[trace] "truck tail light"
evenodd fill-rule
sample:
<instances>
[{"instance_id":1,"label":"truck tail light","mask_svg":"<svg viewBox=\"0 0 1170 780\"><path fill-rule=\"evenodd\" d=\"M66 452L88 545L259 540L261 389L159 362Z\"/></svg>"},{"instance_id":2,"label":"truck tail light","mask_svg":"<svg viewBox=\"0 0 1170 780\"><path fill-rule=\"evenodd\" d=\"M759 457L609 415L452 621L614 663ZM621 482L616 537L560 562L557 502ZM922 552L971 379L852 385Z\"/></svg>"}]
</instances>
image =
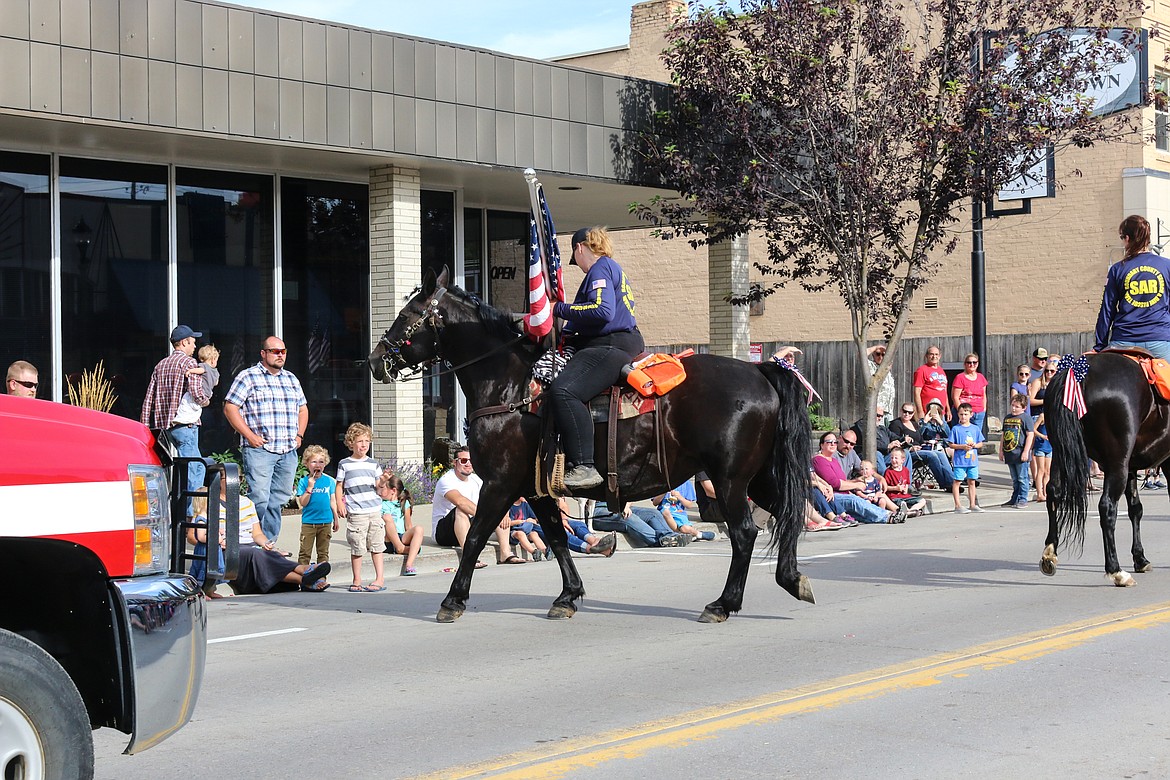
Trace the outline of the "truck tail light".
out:
<instances>
[{"instance_id":1,"label":"truck tail light","mask_svg":"<svg viewBox=\"0 0 1170 780\"><path fill-rule=\"evenodd\" d=\"M132 465L128 468L131 487L134 518L134 575L141 575L158 573L166 571L169 559L169 539L170 517L169 490L165 470L159 466L143 465Z\"/></svg>"}]
</instances>

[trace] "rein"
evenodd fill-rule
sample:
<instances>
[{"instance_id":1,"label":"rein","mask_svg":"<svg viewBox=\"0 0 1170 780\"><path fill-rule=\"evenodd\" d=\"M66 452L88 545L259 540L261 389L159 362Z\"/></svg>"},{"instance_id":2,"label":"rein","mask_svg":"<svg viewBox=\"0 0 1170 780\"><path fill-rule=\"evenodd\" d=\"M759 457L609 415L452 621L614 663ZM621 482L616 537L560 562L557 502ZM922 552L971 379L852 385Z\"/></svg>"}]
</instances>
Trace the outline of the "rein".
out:
<instances>
[{"instance_id":1,"label":"rein","mask_svg":"<svg viewBox=\"0 0 1170 780\"><path fill-rule=\"evenodd\" d=\"M438 304L448 291L445 286L437 289L434 295L417 319L406 327L401 338L393 342L387 339L385 333L377 342L385 347L382 359L387 376L402 377L393 381L403 382L441 376L454 373L463 368L475 364L511 347L526 338L523 333L472 359L425 377L423 372L431 366L445 360L438 352L437 337L444 327L444 320ZM411 337L424 327L428 327L436 334L436 352L435 357L410 367L401 356L400 351L402 347L409 345ZM522 404L529 402L527 398Z\"/></svg>"}]
</instances>

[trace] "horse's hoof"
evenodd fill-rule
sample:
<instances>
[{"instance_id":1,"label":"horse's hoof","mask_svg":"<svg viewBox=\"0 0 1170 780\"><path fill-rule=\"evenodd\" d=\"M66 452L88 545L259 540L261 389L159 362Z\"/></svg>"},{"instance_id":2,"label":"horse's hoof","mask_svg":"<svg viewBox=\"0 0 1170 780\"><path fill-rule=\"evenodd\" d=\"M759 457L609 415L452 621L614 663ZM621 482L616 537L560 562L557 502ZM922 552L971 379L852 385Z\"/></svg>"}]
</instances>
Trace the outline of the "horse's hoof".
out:
<instances>
[{"instance_id":1,"label":"horse's hoof","mask_svg":"<svg viewBox=\"0 0 1170 780\"><path fill-rule=\"evenodd\" d=\"M798 599L811 604L815 604L815 600L812 589L811 582L805 575L800 574Z\"/></svg>"},{"instance_id":2,"label":"horse's hoof","mask_svg":"<svg viewBox=\"0 0 1170 780\"><path fill-rule=\"evenodd\" d=\"M436 618L437 622L442 623L452 623L462 616L464 612L463 608L456 609L442 606L438 612Z\"/></svg>"},{"instance_id":3,"label":"horse's hoof","mask_svg":"<svg viewBox=\"0 0 1170 780\"><path fill-rule=\"evenodd\" d=\"M1047 576L1054 576L1056 572L1057 562L1054 558L1043 557L1039 563L1040 571Z\"/></svg>"},{"instance_id":4,"label":"horse's hoof","mask_svg":"<svg viewBox=\"0 0 1170 780\"><path fill-rule=\"evenodd\" d=\"M547 617L551 620L559 620L570 619L575 615L577 608L572 604L564 604L554 603L548 612Z\"/></svg>"},{"instance_id":5,"label":"horse's hoof","mask_svg":"<svg viewBox=\"0 0 1170 780\"><path fill-rule=\"evenodd\" d=\"M728 619L728 615L721 610L716 611L707 606L699 617L698 622L711 624L724 622Z\"/></svg>"},{"instance_id":6,"label":"horse's hoof","mask_svg":"<svg viewBox=\"0 0 1170 780\"><path fill-rule=\"evenodd\" d=\"M1152 570L1152 564L1148 561L1141 564L1136 564L1134 569L1135 573L1147 573Z\"/></svg>"},{"instance_id":7,"label":"horse's hoof","mask_svg":"<svg viewBox=\"0 0 1170 780\"><path fill-rule=\"evenodd\" d=\"M1116 587L1131 587L1135 585L1135 582L1132 576L1128 572L1120 571L1115 573L1106 575L1107 579L1111 580Z\"/></svg>"}]
</instances>

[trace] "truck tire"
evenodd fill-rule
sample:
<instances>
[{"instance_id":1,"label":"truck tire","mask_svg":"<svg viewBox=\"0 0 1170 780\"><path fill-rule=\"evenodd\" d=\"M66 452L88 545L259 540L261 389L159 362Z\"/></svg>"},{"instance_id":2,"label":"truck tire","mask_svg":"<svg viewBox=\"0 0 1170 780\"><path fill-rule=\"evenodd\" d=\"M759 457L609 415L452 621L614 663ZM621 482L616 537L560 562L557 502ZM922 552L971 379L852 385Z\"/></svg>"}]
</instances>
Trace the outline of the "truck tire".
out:
<instances>
[{"instance_id":1,"label":"truck tire","mask_svg":"<svg viewBox=\"0 0 1170 780\"><path fill-rule=\"evenodd\" d=\"M14 777L26 780L66 780L72 778L91 779L94 771L93 739L86 707L73 681L57 661L36 644L14 633L0 629L0 777Z\"/></svg>"}]
</instances>

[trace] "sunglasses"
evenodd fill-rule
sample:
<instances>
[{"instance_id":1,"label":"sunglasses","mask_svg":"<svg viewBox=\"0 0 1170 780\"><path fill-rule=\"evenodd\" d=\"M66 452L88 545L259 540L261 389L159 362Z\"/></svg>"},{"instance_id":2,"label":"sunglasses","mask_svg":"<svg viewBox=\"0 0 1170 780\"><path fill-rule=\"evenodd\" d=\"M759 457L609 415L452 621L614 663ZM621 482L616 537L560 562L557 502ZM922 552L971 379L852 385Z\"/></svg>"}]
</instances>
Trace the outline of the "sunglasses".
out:
<instances>
[{"instance_id":1,"label":"sunglasses","mask_svg":"<svg viewBox=\"0 0 1170 780\"><path fill-rule=\"evenodd\" d=\"M1019 371L1018 376L1028 376L1029 374L1029 372L1025 372L1020 372Z\"/></svg>"},{"instance_id":2,"label":"sunglasses","mask_svg":"<svg viewBox=\"0 0 1170 780\"><path fill-rule=\"evenodd\" d=\"M831 445L837 445L839 441L835 440L825 440L822 444Z\"/></svg>"},{"instance_id":3,"label":"sunglasses","mask_svg":"<svg viewBox=\"0 0 1170 780\"><path fill-rule=\"evenodd\" d=\"M11 380L12 381L26 388L35 390L39 387L39 383L31 381L15 379Z\"/></svg>"},{"instance_id":4,"label":"sunglasses","mask_svg":"<svg viewBox=\"0 0 1170 780\"><path fill-rule=\"evenodd\" d=\"M979 361L965 361L965 365L978 365Z\"/></svg>"},{"instance_id":5,"label":"sunglasses","mask_svg":"<svg viewBox=\"0 0 1170 780\"><path fill-rule=\"evenodd\" d=\"M856 442L855 441L845 440L840 440L839 444L844 445L852 446L856 444Z\"/></svg>"},{"instance_id":6,"label":"sunglasses","mask_svg":"<svg viewBox=\"0 0 1170 780\"><path fill-rule=\"evenodd\" d=\"M287 353L287 349L265 349L264 351L277 356L284 355Z\"/></svg>"},{"instance_id":7,"label":"sunglasses","mask_svg":"<svg viewBox=\"0 0 1170 780\"><path fill-rule=\"evenodd\" d=\"M465 465L470 463L471 459L468 457L464 458L456 458L456 462Z\"/></svg>"},{"instance_id":8,"label":"sunglasses","mask_svg":"<svg viewBox=\"0 0 1170 780\"><path fill-rule=\"evenodd\" d=\"M911 409L903 409L902 411L901 409L901 414L913 414L915 410Z\"/></svg>"},{"instance_id":9,"label":"sunglasses","mask_svg":"<svg viewBox=\"0 0 1170 780\"><path fill-rule=\"evenodd\" d=\"M1055 374L1057 371L1057 369L1047 369L1043 372L1046 374Z\"/></svg>"}]
</instances>

